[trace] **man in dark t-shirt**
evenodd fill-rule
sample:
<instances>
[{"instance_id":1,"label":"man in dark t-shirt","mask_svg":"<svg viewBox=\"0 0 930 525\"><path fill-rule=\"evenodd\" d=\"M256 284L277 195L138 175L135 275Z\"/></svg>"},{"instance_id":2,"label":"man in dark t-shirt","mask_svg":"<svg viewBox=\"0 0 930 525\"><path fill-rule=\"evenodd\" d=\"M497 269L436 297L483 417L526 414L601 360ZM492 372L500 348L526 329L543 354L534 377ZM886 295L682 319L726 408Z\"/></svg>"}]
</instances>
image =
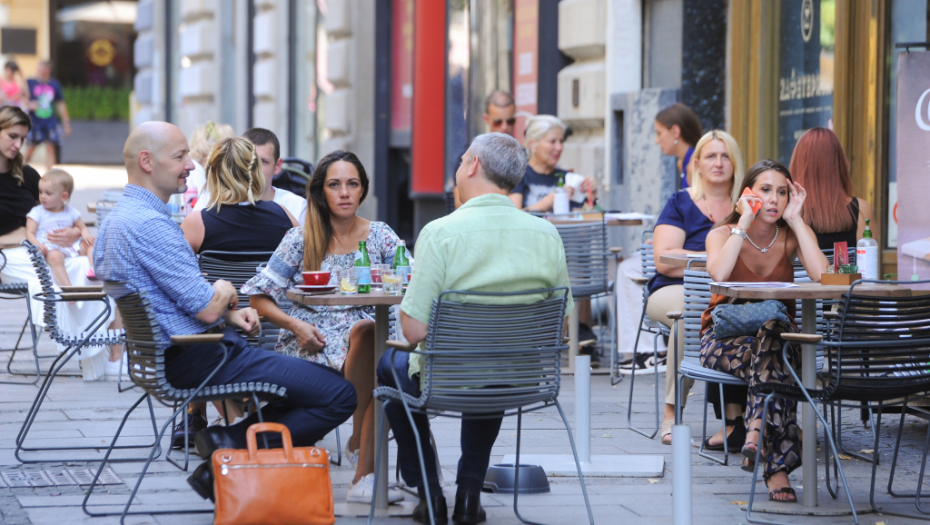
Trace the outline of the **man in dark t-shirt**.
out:
<instances>
[{"instance_id":1,"label":"man in dark t-shirt","mask_svg":"<svg viewBox=\"0 0 930 525\"><path fill-rule=\"evenodd\" d=\"M62 134L68 136L71 132L70 121L61 86L58 80L51 77L51 64L47 61L41 61L37 67L37 78L27 80L27 86L29 97L28 107L33 126L29 136L29 144L25 157L28 164L37 145L44 142L46 146L46 170L51 169L56 162L56 145L60 147ZM56 116L56 109L61 118L61 127Z\"/></svg>"}]
</instances>

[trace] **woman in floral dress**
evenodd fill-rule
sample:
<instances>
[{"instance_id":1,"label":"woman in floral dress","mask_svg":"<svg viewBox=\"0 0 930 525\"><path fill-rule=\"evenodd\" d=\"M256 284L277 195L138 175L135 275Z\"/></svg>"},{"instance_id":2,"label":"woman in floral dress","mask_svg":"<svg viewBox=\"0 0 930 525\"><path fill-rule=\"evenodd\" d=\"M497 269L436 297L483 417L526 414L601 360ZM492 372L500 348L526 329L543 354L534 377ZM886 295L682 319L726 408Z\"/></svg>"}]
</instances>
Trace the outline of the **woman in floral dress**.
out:
<instances>
[{"instance_id":1,"label":"woman in floral dress","mask_svg":"<svg viewBox=\"0 0 930 525\"><path fill-rule=\"evenodd\" d=\"M300 357L339 370L355 387L359 404L353 416L353 433L346 445L346 454L352 463L357 461L356 473L347 498L349 502L370 503L373 492L374 452L374 407L372 392L374 388L374 312L370 307L294 305L286 314L278 305L287 304L286 291L302 281L302 271L332 271L330 284L336 284L335 270L351 268L360 256L359 241L365 241L371 263L392 263L399 239L386 223L368 221L355 214L369 191L369 178L355 154L338 150L321 159L308 184L308 202L306 226L294 228L287 232L265 269L242 287L241 292L251 295L250 304L274 325L282 328L275 350L283 354ZM391 491L390 501L404 499L400 491Z\"/></svg>"}]
</instances>

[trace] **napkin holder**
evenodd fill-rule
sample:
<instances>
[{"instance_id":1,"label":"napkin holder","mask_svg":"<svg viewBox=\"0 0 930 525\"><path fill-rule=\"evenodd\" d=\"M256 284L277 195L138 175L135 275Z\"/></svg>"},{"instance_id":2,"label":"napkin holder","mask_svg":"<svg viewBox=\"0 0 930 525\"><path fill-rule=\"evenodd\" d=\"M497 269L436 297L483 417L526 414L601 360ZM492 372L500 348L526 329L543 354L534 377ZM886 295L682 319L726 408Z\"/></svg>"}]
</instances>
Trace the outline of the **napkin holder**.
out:
<instances>
[{"instance_id":1,"label":"napkin holder","mask_svg":"<svg viewBox=\"0 0 930 525\"><path fill-rule=\"evenodd\" d=\"M821 273L821 285L850 285L857 280L861 279L862 277L861 273Z\"/></svg>"}]
</instances>

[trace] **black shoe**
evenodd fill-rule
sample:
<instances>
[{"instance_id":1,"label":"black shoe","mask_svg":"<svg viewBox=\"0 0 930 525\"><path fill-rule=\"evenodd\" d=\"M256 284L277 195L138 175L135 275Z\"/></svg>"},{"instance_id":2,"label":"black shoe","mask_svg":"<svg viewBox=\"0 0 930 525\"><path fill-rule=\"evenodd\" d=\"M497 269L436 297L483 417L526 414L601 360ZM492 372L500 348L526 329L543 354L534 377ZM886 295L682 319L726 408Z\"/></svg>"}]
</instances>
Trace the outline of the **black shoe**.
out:
<instances>
[{"instance_id":1,"label":"black shoe","mask_svg":"<svg viewBox=\"0 0 930 525\"><path fill-rule=\"evenodd\" d=\"M240 448L229 435L225 427L219 426L213 426L198 432L195 436L195 443L198 455L205 460L210 460L214 451L221 449L233 449Z\"/></svg>"},{"instance_id":2,"label":"black shoe","mask_svg":"<svg viewBox=\"0 0 930 525\"><path fill-rule=\"evenodd\" d=\"M601 367L601 362L597 346L586 346L579 349L579 355L586 355L590 356L591 360L590 359L592 369L597 369Z\"/></svg>"},{"instance_id":3,"label":"black shoe","mask_svg":"<svg viewBox=\"0 0 930 525\"><path fill-rule=\"evenodd\" d=\"M728 451L733 451L742 448L746 440L746 432L745 425L742 415L733 420L728 419L724 421L727 426L732 426L735 428L726 436L727 448ZM717 451L724 451L723 443L714 445L709 443L709 437L703 442L704 450Z\"/></svg>"},{"instance_id":4,"label":"black shoe","mask_svg":"<svg viewBox=\"0 0 930 525\"><path fill-rule=\"evenodd\" d=\"M587 342L592 341L594 342L589 344L597 343L597 338L595 334L591 328L587 324L583 323L579 323L579 327L578 338L580 342Z\"/></svg>"},{"instance_id":5,"label":"black shoe","mask_svg":"<svg viewBox=\"0 0 930 525\"><path fill-rule=\"evenodd\" d=\"M448 524L448 514L447 505L444 497L441 493L432 497L432 503L435 520L435 525L444 525ZM430 524L430 519L428 506L426 498L421 498L413 511L412 516L413 521L419 523Z\"/></svg>"},{"instance_id":6,"label":"black shoe","mask_svg":"<svg viewBox=\"0 0 930 525\"><path fill-rule=\"evenodd\" d=\"M195 469L191 475L187 479L187 481L197 494L204 498L215 502L213 476L211 469L211 461L205 461Z\"/></svg>"},{"instance_id":7,"label":"black shoe","mask_svg":"<svg viewBox=\"0 0 930 525\"><path fill-rule=\"evenodd\" d=\"M456 494L456 501L452 517L453 522L464 524L476 524L486 521L486 513L480 503L480 492L474 494L462 492Z\"/></svg>"},{"instance_id":8,"label":"black shoe","mask_svg":"<svg viewBox=\"0 0 930 525\"><path fill-rule=\"evenodd\" d=\"M208 427L207 419L202 415L200 410L196 408L186 415L188 428L188 442L192 444L196 433ZM184 420L173 429L171 448L183 448L185 435L184 430Z\"/></svg>"}]
</instances>

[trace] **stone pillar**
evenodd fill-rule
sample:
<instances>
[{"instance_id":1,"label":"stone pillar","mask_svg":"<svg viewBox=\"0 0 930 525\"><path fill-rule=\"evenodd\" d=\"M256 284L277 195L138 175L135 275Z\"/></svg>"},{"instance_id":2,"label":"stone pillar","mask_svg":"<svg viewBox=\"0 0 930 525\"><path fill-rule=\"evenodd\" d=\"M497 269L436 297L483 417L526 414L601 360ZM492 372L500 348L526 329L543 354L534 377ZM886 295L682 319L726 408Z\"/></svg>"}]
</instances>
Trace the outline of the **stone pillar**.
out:
<instances>
[{"instance_id":1,"label":"stone pillar","mask_svg":"<svg viewBox=\"0 0 930 525\"><path fill-rule=\"evenodd\" d=\"M139 0L135 28L138 34L134 46L134 64L137 70L134 80L135 107L131 118L130 127L133 128L146 121L164 120L164 95L162 70L165 58L163 38L164 18L164 0Z\"/></svg>"},{"instance_id":2,"label":"stone pillar","mask_svg":"<svg viewBox=\"0 0 930 525\"><path fill-rule=\"evenodd\" d=\"M253 74L254 89L253 126L271 129L278 137L283 146L289 143L287 120L288 84L288 26L287 22L288 10L288 0L254 0L255 7L253 51L255 55Z\"/></svg>"},{"instance_id":3,"label":"stone pillar","mask_svg":"<svg viewBox=\"0 0 930 525\"><path fill-rule=\"evenodd\" d=\"M559 50L576 61L558 73L558 116L576 132L565 144L560 165L583 175L591 176L602 183L605 172L604 165L604 131L606 106L606 28L607 0L564 0L559 3L559 29L558 34Z\"/></svg>"},{"instance_id":4,"label":"stone pillar","mask_svg":"<svg viewBox=\"0 0 930 525\"><path fill-rule=\"evenodd\" d=\"M190 135L194 128L209 120L217 120L219 115L217 100L219 70L217 57L220 50L219 0L187 0L181 3L181 9L178 15L178 51L181 57L181 68L178 74L178 94L181 98L181 106L177 111L175 122L185 134Z\"/></svg>"},{"instance_id":5,"label":"stone pillar","mask_svg":"<svg viewBox=\"0 0 930 525\"><path fill-rule=\"evenodd\" d=\"M700 119L705 131L716 129L725 129L726 82L727 24L728 4L727 0L684 0L684 11L683 22L681 102L693 109Z\"/></svg>"}]
</instances>

